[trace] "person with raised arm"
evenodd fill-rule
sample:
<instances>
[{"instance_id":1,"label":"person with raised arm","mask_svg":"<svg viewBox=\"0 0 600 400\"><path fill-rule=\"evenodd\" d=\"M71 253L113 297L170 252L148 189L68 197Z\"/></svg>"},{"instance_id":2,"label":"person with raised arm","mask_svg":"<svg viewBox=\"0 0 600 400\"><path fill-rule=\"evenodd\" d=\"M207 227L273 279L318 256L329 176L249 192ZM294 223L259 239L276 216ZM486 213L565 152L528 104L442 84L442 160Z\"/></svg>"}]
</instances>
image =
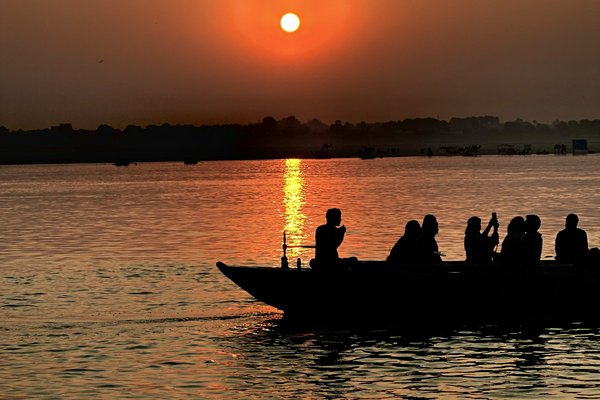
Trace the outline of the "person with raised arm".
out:
<instances>
[{"instance_id":1,"label":"person with raised arm","mask_svg":"<svg viewBox=\"0 0 600 400\"><path fill-rule=\"evenodd\" d=\"M467 221L467 227L465 231L464 244L466 255L466 263L473 265L487 264L491 263L494 254L494 250L499 242L498 230L499 224L495 213L494 212L485 230L481 233L481 218L474 216ZM490 236L490 230L493 230L492 234Z\"/></svg>"}]
</instances>

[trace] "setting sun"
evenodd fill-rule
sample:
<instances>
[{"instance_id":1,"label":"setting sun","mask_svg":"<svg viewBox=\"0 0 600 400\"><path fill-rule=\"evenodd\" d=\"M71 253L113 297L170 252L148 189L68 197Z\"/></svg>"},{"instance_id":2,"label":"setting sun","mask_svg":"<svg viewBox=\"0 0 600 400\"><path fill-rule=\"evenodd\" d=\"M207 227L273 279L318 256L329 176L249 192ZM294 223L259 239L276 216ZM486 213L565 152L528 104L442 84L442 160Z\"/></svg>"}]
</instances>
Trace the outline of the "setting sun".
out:
<instances>
[{"instance_id":1,"label":"setting sun","mask_svg":"<svg viewBox=\"0 0 600 400\"><path fill-rule=\"evenodd\" d=\"M292 13L287 13L281 18L280 23L282 29L287 32L294 32L299 28L300 24L300 20L298 16L296 14Z\"/></svg>"}]
</instances>

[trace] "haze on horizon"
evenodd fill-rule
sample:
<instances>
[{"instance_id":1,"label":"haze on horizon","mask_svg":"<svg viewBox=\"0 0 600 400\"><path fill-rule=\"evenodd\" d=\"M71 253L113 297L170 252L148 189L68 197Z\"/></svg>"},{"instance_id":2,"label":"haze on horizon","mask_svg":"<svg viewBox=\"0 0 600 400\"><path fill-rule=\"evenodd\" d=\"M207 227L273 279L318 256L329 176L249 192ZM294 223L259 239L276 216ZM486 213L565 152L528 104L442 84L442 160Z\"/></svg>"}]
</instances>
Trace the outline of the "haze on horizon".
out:
<instances>
[{"instance_id":1,"label":"haze on horizon","mask_svg":"<svg viewBox=\"0 0 600 400\"><path fill-rule=\"evenodd\" d=\"M600 119L600 23L600 0L281 0L0 0L0 124L12 129L36 129L67 122L81 128L95 128L102 123L122 128L128 124L199 124L258 121L269 114L277 118L293 114L300 119L379 121L431 116L443 119L476 115L495 115L504 120L522 119L550 122L556 119ZM279 27L279 18L286 12L296 12L303 22L297 33L284 33Z\"/></svg>"}]
</instances>

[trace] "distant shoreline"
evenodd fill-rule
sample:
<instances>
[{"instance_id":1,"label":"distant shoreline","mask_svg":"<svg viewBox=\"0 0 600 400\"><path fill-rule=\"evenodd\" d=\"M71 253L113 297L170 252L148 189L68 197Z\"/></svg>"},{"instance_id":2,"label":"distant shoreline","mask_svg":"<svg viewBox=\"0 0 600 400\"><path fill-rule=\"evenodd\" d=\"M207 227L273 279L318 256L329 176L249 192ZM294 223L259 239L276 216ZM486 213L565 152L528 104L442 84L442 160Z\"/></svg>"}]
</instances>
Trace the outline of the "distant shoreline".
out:
<instances>
[{"instance_id":1,"label":"distant shoreline","mask_svg":"<svg viewBox=\"0 0 600 400\"><path fill-rule=\"evenodd\" d=\"M124 163L120 163L111 161L73 161L39 162L9 163L0 163L0 166L23 166L46 165L71 165L92 164L113 165L119 167L126 167L135 166L139 164L164 163L179 163L183 165L195 165L200 163L230 161L266 161L283 160L291 158L295 158L303 160L318 160L326 162L327 160L352 159L360 159L360 157L340 157L335 156L325 159L321 159L313 157L278 157L227 159L220 159L198 160L192 164L182 160L153 160L133 161ZM549 156L557 157L568 156L580 157L584 154L574 155L571 153L557 155L549 153L545 154L509 155L494 153L487 153L485 154L479 154L474 157L488 157L492 156L511 157L526 157ZM376 157L373 159L396 158L445 158L462 157L459 155L437 155L429 156L418 154L413 155L402 155L387 157ZM586 155L591 155L600 154L595 151L591 151Z\"/></svg>"},{"instance_id":2,"label":"distant shoreline","mask_svg":"<svg viewBox=\"0 0 600 400\"><path fill-rule=\"evenodd\" d=\"M247 160L301 158L376 158L410 156L471 156L495 154L520 155L600 152L600 120L558 121L548 124L520 120L504 122L493 116L452 118L448 121L431 118L406 119L401 121L348 123L340 121L327 125L315 119L303 123L292 116L277 120L268 116L258 123L243 125L235 124L202 126L165 124L142 127L131 125L122 130L103 125L94 130L75 129L68 123L41 130L13 131L0 126L0 164L114 163L120 165L142 162L178 161L193 164L199 161L224 160Z\"/></svg>"}]
</instances>

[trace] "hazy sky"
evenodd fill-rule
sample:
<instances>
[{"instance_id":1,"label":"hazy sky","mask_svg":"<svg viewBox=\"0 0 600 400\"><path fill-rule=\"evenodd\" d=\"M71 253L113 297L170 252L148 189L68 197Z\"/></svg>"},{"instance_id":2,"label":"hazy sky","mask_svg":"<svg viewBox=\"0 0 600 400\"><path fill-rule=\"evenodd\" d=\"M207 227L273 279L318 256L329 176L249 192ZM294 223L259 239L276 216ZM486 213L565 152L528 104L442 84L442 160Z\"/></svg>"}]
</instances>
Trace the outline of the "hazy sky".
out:
<instances>
[{"instance_id":1,"label":"hazy sky","mask_svg":"<svg viewBox=\"0 0 600 400\"><path fill-rule=\"evenodd\" d=\"M120 128L129 124L254 122L269 114L277 118L294 115L303 120L383 121L428 116L443 118L490 114L507 121L517 118L550 122L556 119L600 118L600 0L178 0L0 0L0 124L13 129L41 128L68 121L78 128L94 128L103 122ZM296 33L284 33L279 26L279 18L287 11L297 12L303 22Z\"/></svg>"}]
</instances>

